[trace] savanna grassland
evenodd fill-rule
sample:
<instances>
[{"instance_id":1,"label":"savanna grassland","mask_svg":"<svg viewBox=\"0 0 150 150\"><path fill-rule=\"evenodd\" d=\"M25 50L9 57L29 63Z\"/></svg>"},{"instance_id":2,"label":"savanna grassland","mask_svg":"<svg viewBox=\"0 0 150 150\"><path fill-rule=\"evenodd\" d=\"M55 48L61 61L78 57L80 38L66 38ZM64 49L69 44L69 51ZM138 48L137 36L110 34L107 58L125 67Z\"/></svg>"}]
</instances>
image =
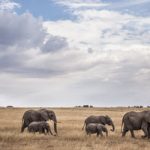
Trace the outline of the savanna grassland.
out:
<instances>
[{"instance_id":1,"label":"savanna grassland","mask_svg":"<svg viewBox=\"0 0 150 150\"><path fill-rule=\"evenodd\" d=\"M26 129L24 133L20 133L20 129L22 122L22 116L24 112L29 109L21 108L14 108L10 109L6 108L1 108L0 111L0 150L109 150L138 150L150 150L150 140L146 139L141 139L142 131L136 131L135 134L138 139L131 139L129 132L124 139L123 137L122 139L120 131L121 129L121 119L124 113L134 109L128 108L51 108L51 110L54 110L57 116L58 122L59 120L58 127L58 132L59 136L55 137L50 135L43 135L36 133L35 135L27 132ZM97 139L96 135L92 135L91 137L87 136L82 129L84 120L87 116L92 115L106 115L106 114L110 116L114 122L116 129L115 133L110 131L111 127L107 126L109 130L109 138L103 137L105 138L98 137ZM136 109L137 111L141 111L141 109ZM52 128L52 122L49 122ZM53 132L53 127L52 130Z\"/></svg>"}]
</instances>

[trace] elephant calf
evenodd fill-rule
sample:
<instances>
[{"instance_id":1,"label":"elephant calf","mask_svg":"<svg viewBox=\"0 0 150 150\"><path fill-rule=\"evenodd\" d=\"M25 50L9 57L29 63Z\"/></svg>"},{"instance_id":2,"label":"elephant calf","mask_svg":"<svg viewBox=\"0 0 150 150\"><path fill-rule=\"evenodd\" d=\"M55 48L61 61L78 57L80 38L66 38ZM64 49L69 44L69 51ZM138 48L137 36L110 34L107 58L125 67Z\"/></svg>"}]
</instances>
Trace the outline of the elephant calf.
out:
<instances>
[{"instance_id":1,"label":"elephant calf","mask_svg":"<svg viewBox=\"0 0 150 150\"><path fill-rule=\"evenodd\" d=\"M106 124L112 126L112 127L111 131L115 131L115 127L113 122L111 118L110 117L106 115L107 116L92 116L94 115L87 117L84 122L84 125L82 129L83 130L85 126L86 128L87 124L92 123L94 123L106 125Z\"/></svg>"},{"instance_id":2,"label":"elephant calf","mask_svg":"<svg viewBox=\"0 0 150 150\"><path fill-rule=\"evenodd\" d=\"M50 127L48 123L44 121L38 121L40 122L33 121L35 122L31 122L28 127L28 131L31 132L36 133L34 132L45 133L43 134L50 133L52 135L53 135L51 131Z\"/></svg>"},{"instance_id":3,"label":"elephant calf","mask_svg":"<svg viewBox=\"0 0 150 150\"><path fill-rule=\"evenodd\" d=\"M106 134L106 136L108 136L108 132L107 128L103 125L101 124L90 123L86 126L86 130L85 128L87 135L88 135L92 134L97 133L97 135L98 137L100 133L101 137L103 136L103 133L101 132L105 132Z\"/></svg>"}]
</instances>

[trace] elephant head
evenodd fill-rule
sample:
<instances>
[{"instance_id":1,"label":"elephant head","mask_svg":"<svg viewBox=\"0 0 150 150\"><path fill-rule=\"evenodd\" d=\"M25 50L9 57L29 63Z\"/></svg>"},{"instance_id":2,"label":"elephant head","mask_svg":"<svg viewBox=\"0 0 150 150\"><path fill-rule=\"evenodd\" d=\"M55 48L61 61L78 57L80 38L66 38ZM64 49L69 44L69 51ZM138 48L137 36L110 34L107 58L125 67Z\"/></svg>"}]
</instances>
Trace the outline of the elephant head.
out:
<instances>
[{"instance_id":1,"label":"elephant head","mask_svg":"<svg viewBox=\"0 0 150 150\"><path fill-rule=\"evenodd\" d=\"M145 122L150 123L150 111L143 111L144 113L144 121L147 121Z\"/></svg>"},{"instance_id":2,"label":"elephant head","mask_svg":"<svg viewBox=\"0 0 150 150\"><path fill-rule=\"evenodd\" d=\"M48 115L51 121L52 119L54 123L54 129L57 135L57 121L55 113L52 111L48 111Z\"/></svg>"},{"instance_id":3,"label":"elephant head","mask_svg":"<svg viewBox=\"0 0 150 150\"><path fill-rule=\"evenodd\" d=\"M111 125L109 126L113 126L112 127L111 131L115 131L115 127L113 122L111 118L110 117L106 115L105 118L106 124Z\"/></svg>"},{"instance_id":4,"label":"elephant head","mask_svg":"<svg viewBox=\"0 0 150 150\"><path fill-rule=\"evenodd\" d=\"M41 109L39 110L41 113L42 120L44 118L46 121L50 119L51 120L54 122L54 130L56 133L57 135L57 121L56 116L54 112L54 111L49 110L45 109Z\"/></svg>"}]
</instances>

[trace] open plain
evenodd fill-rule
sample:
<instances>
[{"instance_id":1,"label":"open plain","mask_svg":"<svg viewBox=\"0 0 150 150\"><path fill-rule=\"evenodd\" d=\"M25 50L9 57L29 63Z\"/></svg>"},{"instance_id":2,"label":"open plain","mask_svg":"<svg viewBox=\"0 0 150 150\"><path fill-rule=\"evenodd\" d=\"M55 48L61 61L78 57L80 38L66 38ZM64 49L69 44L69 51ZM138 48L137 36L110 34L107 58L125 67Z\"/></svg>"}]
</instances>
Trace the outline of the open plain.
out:
<instances>
[{"instance_id":1,"label":"open plain","mask_svg":"<svg viewBox=\"0 0 150 150\"><path fill-rule=\"evenodd\" d=\"M130 137L130 133L127 133L126 137L124 138L121 137L121 124L122 116L127 112L133 110L140 111L144 109L136 108L48 108L55 111L58 121L58 138L50 135L44 135L36 133L37 134L28 133L26 129L24 133L20 133L20 130L22 122L22 117L24 112L31 108L1 108L0 111L0 150L42 150L40 149L47 150L109 150L138 150L150 150L150 140L146 139L141 139L141 135L143 135L142 131L135 131L135 136L136 134L137 139L133 139ZM96 135L93 135L90 137L85 134L85 131L82 130L84 119L90 115L109 115L114 122L116 129L114 133L110 131L111 127L107 126L109 130L109 136L101 138L102 137L96 137ZM53 132L53 123L49 121Z\"/></svg>"}]
</instances>

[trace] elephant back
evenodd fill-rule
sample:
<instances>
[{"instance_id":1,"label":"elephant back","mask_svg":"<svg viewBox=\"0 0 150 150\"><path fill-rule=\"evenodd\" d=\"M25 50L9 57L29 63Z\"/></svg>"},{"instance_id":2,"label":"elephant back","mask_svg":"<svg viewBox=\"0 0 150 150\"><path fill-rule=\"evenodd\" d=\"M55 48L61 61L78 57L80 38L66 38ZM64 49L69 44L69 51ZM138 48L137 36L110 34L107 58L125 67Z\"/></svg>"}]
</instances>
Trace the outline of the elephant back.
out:
<instances>
[{"instance_id":1,"label":"elephant back","mask_svg":"<svg viewBox=\"0 0 150 150\"><path fill-rule=\"evenodd\" d=\"M85 120L86 124L93 123L101 123L101 119L99 119L99 116L92 116L94 115L90 116Z\"/></svg>"},{"instance_id":2,"label":"elephant back","mask_svg":"<svg viewBox=\"0 0 150 150\"><path fill-rule=\"evenodd\" d=\"M36 121L40 121L44 118L42 118L40 113L38 111L34 110L29 110L25 112L23 116L24 123L25 122L28 126L31 122Z\"/></svg>"}]
</instances>

